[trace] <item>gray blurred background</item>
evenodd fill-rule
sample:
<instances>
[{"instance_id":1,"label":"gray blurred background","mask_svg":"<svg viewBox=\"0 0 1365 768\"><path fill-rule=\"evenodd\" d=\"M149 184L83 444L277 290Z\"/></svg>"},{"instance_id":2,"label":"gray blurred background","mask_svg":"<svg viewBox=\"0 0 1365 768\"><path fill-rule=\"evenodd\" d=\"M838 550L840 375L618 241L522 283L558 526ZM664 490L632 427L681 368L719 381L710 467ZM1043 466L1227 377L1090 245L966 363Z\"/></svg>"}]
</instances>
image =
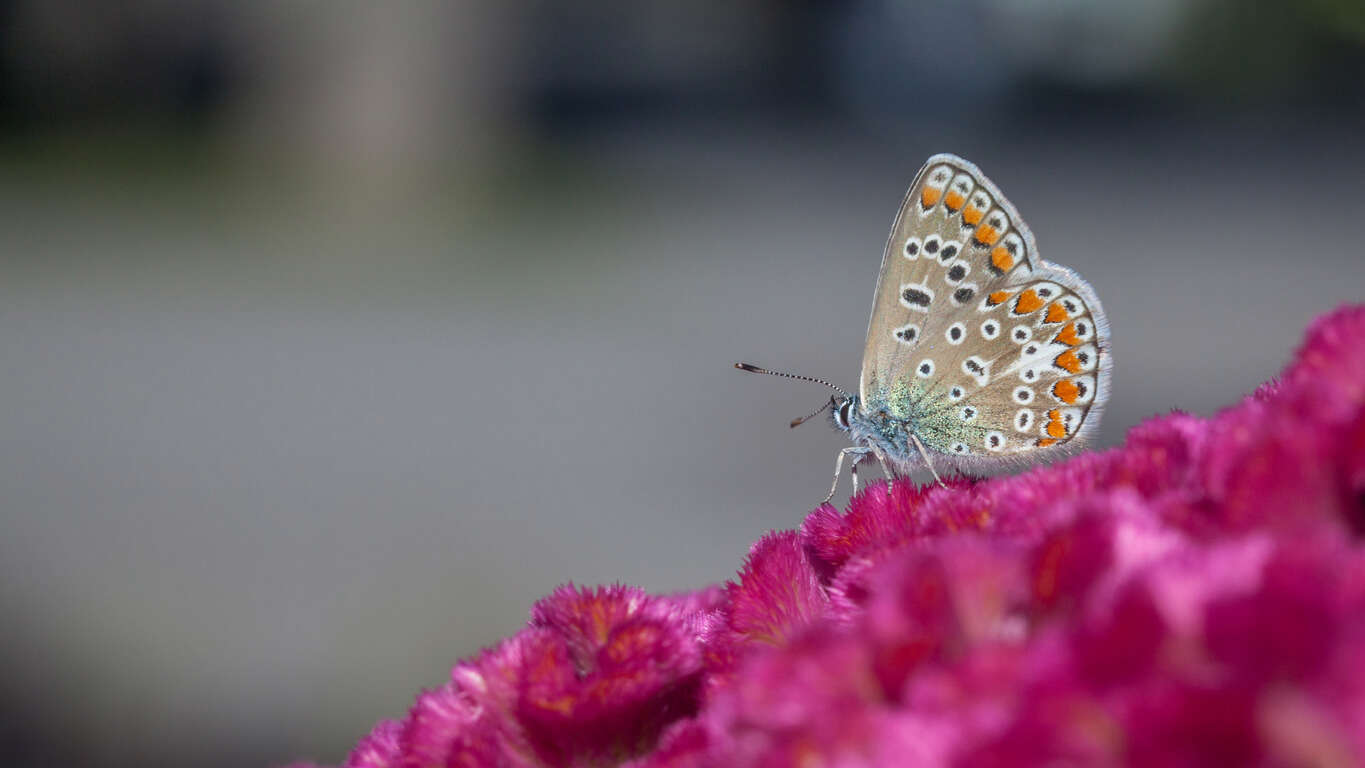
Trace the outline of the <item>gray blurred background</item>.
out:
<instances>
[{"instance_id":1,"label":"gray blurred background","mask_svg":"<svg viewBox=\"0 0 1365 768\"><path fill-rule=\"evenodd\" d=\"M770 528L793 528L826 491L840 438L818 422L791 433L785 425L827 397L822 387L738 374L730 363L743 359L856 386L865 324L887 230L905 188L926 155L950 150L977 162L1010 196L1034 229L1045 257L1075 267L1097 287L1114 327L1116 383L1099 442L1112 446L1140 419L1177 407L1208 415L1278 372L1313 315L1364 296L1365 12L1356 0L960 1L713 0L325 3L244 0L0 0L0 752L9 766L264 766L302 757L337 762L376 719L401 715L419 688L439 685L453 662L519 629L532 602L560 582L624 582L663 592L698 587L732 576L751 541Z\"/></svg>"}]
</instances>

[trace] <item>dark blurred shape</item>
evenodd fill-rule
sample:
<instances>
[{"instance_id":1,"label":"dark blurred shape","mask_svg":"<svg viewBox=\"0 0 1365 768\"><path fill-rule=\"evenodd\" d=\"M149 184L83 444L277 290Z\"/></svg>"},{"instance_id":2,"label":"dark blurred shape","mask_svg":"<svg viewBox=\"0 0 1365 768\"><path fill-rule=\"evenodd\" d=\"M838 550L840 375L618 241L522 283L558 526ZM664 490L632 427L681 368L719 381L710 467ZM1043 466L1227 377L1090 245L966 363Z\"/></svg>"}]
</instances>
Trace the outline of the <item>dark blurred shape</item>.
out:
<instances>
[{"instance_id":1,"label":"dark blurred shape","mask_svg":"<svg viewBox=\"0 0 1365 768\"><path fill-rule=\"evenodd\" d=\"M240 49L233 30L234 4L202 2L174 3L62 0L9 0L0 6L3 54L0 58L0 114L9 130L119 130L168 121L183 128L201 126L228 104L242 84L240 65L246 52Z\"/></svg>"}]
</instances>

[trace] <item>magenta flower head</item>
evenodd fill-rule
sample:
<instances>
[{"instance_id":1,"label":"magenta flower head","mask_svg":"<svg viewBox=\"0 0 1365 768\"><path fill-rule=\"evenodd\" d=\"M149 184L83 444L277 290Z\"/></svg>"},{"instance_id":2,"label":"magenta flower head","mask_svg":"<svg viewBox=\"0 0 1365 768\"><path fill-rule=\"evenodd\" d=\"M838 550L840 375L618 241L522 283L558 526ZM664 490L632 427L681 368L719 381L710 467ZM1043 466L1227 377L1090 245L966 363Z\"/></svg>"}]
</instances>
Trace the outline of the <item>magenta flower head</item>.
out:
<instances>
[{"instance_id":1,"label":"magenta flower head","mask_svg":"<svg viewBox=\"0 0 1365 768\"><path fill-rule=\"evenodd\" d=\"M1282 377L1209 420L1174 413L1133 428L1123 446L1008 477L922 488L901 480L870 485L841 512L826 504L811 512L797 531L773 532L755 543L737 577L723 586L679 596L653 596L629 587L561 588L534 606L526 629L457 667L444 685L420 695L405 719L383 722L351 752L347 768L455 766L630 766L636 768L731 766L1028 766L1041 764L1268 765L1365 765L1365 428L1365 309L1356 306L1319 319Z\"/></svg>"}]
</instances>

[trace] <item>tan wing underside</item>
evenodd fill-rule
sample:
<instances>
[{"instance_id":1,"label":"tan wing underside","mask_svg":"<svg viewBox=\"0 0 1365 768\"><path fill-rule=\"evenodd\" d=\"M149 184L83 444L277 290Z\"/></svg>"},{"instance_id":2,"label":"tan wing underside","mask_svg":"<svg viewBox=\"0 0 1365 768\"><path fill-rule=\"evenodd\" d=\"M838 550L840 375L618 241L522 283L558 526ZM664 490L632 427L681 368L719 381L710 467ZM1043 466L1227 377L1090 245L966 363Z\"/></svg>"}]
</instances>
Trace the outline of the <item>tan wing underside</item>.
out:
<instances>
[{"instance_id":1,"label":"tan wing underside","mask_svg":"<svg viewBox=\"0 0 1365 768\"><path fill-rule=\"evenodd\" d=\"M973 165L953 156L936 156L920 171L896 219L884 256L864 353L860 392L865 409L904 418L887 392L899 381L917 385L914 403L921 426L917 434L934 450L965 455L1018 454L1065 443L1080 433L1091 408L1107 386L1107 366L1100 365L1108 329L1094 294L1075 273L1040 260L1032 236L1013 207Z\"/></svg>"}]
</instances>

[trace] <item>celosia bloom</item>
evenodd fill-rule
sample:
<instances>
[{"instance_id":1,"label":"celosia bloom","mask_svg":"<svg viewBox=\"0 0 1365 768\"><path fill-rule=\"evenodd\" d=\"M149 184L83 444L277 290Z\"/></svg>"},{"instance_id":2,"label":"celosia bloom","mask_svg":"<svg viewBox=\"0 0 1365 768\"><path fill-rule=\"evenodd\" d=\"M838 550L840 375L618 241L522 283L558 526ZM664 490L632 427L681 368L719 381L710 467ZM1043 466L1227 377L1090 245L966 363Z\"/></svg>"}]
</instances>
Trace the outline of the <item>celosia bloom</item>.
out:
<instances>
[{"instance_id":1,"label":"celosia bloom","mask_svg":"<svg viewBox=\"0 0 1365 768\"><path fill-rule=\"evenodd\" d=\"M799 530L772 533L755 544L736 581L694 594L656 597L627 587L562 588L536 605L527 629L454 668L450 682L421 695L405 720L382 722L344 764L351 768L454 766L840 766L1102 764L1185 765L1298 764L1365 765L1365 551L1358 538L1365 530L1365 307L1343 310L1318 321L1283 377L1209 421L1177 413L1135 427L1123 446L1010 477L921 488L904 481L865 488L842 514L827 504L811 512Z\"/></svg>"}]
</instances>

